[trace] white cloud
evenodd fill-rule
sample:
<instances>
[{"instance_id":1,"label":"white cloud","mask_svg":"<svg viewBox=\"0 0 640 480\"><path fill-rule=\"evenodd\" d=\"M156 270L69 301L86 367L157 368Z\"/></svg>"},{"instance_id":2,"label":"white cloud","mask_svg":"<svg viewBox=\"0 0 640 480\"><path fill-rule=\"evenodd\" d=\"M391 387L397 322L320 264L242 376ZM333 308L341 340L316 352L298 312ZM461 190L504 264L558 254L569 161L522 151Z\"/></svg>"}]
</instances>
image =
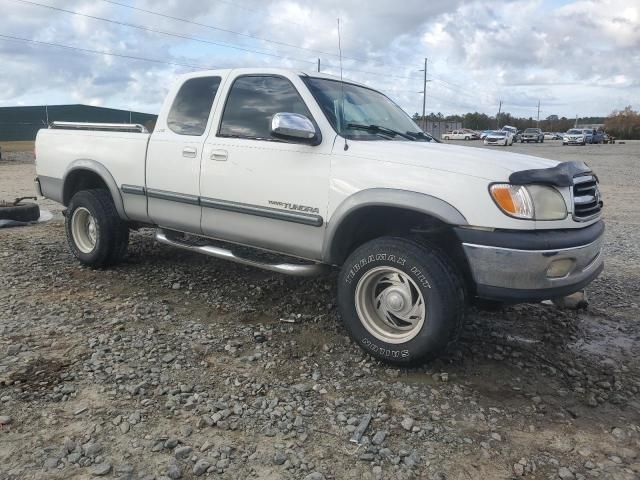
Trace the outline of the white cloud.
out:
<instances>
[{"instance_id":1,"label":"white cloud","mask_svg":"<svg viewBox=\"0 0 640 480\"><path fill-rule=\"evenodd\" d=\"M196 0L117 1L245 34L240 36L123 7L101 0L66 2L59 0L32 0L39 3L83 13L288 57L282 59L181 39L26 4L4 0L1 34L177 63L224 66L267 65L311 69L319 56L326 71L338 72L336 18L341 17L345 76L386 91L410 113L421 110L421 72L424 56L429 58L428 110L449 113L477 110L493 114L501 98L506 110L518 115L531 115L539 98L545 115L605 115L613 109L640 102L640 7L635 0L577 0L557 6L553 0L496 0L464 2L460 0L424 0L348 2L341 0L256 0L203 2ZM0 39L0 60L3 72L0 76L0 105L82 102L120 108L157 111L173 75L189 68L91 54ZM271 39L277 43L261 41L251 36Z\"/></svg>"}]
</instances>

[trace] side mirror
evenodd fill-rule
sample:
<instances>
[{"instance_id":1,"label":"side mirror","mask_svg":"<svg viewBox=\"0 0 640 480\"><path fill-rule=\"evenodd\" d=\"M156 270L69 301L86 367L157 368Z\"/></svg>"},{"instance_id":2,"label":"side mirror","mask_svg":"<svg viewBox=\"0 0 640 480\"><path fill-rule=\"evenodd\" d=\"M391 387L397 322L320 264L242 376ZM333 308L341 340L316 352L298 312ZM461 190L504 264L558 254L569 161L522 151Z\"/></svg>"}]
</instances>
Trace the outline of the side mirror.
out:
<instances>
[{"instance_id":1,"label":"side mirror","mask_svg":"<svg viewBox=\"0 0 640 480\"><path fill-rule=\"evenodd\" d=\"M271 121L271 133L274 137L305 144L316 145L320 143L320 136L310 119L303 115L295 113L280 112L275 114Z\"/></svg>"}]
</instances>

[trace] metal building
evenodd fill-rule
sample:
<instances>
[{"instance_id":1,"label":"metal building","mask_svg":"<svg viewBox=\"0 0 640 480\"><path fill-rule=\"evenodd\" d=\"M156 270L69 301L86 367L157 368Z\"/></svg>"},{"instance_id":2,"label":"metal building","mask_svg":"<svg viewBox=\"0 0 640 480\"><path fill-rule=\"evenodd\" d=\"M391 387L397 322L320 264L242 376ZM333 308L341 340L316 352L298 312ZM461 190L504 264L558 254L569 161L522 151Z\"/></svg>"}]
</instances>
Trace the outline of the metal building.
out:
<instances>
[{"instance_id":1,"label":"metal building","mask_svg":"<svg viewBox=\"0 0 640 480\"><path fill-rule=\"evenodd\" d=\"M155 122L157 116L145 113L78 104L73 105L33 106L0 107L0 141L24 141L35 140L37 132L40 128L46 128L48 123L55 121L93 122L114 123L138 123L149 126Z\"/></svg>"}]
</instances>

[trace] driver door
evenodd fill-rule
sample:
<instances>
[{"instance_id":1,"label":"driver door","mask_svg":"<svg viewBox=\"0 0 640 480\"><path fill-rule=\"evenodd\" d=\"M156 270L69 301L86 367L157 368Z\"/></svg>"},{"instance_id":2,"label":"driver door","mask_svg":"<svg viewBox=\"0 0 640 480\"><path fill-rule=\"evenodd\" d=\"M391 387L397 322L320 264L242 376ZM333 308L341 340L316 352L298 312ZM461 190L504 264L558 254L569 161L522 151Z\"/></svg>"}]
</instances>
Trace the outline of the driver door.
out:
<instances>
[{"instance_id":1,"label":"driver door","mask_svg":"<svg viewBox=\"0 0 640 480\"><path fill-rule=\"evenodd\" d=\"M212 130L204 145L200 181L202 213L201 228L205 235L235 242L293 254L303 258L320 259L327 211L330 157L333 137L314 146L276 139L271 134L271 118L279 112L303 114L316 125L305 101L299 91L311 96L302 84L298 90L294 83L301 80L277 75L239 75L227 81L226 100L223 109L218 109Z\"/></svg>"}]
</instances>

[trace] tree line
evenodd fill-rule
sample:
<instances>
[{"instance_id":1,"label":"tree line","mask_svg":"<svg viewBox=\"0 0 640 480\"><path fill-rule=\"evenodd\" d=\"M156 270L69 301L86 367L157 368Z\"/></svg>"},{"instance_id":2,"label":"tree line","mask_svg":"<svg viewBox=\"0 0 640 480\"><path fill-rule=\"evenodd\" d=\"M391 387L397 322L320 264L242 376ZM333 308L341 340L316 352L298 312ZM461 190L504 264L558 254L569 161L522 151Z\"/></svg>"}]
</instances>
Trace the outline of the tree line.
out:
<instances>
[{"instance_id":1,"label":"tree line","mask_svg":"<svg viewBox=\"0 0 640 480\"><path fill-rule=\"evenodd\" d=\"M557 132L565 132L576 125L595 124L604 124L605 131L618 138L627 139L640 139L640 114L628 106L624 110L612 112L608 117L586 117L570 118L551 115L538 121L532 117L517 117L507 112L501 113L498 117L476 112L459 115L444 115L439 112L426 115L426 121L444 122L448 121L455 122L461 122L463 127L479 131L500 128L505 125L510 125L520 129L535 127L540 128L544 131ZM423 117L415 112L413 118L419 126L424 122Z\"/></svg>"}]
</instances>

